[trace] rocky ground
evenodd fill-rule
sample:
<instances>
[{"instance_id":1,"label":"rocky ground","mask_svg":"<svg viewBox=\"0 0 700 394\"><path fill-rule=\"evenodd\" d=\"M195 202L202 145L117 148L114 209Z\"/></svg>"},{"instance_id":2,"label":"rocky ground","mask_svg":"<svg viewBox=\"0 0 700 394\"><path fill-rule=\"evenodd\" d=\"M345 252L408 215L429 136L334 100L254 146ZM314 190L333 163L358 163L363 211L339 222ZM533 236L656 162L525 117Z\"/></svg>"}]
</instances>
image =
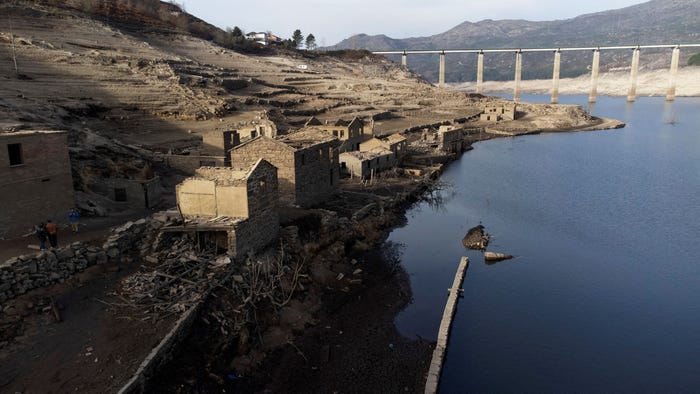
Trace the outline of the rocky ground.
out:
<instances>
[{"instance_id":1,"label":"rocky ground","mask_svg":"<svg viewBox=\"0 0 700 394\"><path fill-rule=\"evenodd\" d=\"M452 160L420 140L423 132L433 131L438 125L457 121L474 130L465 136L466 142L495 137L482 131L486 124L464 121L502 100L435 88L401 66L361 52L326 55L278 50L247 54L226 49L168 26L144 20L125 9L120 18L92 17L74 9L21 0L0 4L0 13L12 20L12 29L2 24L0 37L0 132L28 129L68 129L74 183L80 201L92 200L112 217L117 209L88 188L94 178L156 173L162 177L166 208L172 206L174 185L183 176L163 166L159 154L168 151L207 151L201 140L208 135L248 127L265 120L273 121L281 133L294 132L311 116L330 121L363 117L379 135L403 132L412 143L414 156L409 166L431 174L432 164ZM231 388L242 391L373 392L421 391L432 343L418 338L402 338L393 327L393 317L411 299L407 278L391 255L372 253L392 227L401 223L403 212L433 182L423 175L415 177L395 172L369 185L346 179L337 198L317 210L283 209L286 243L293 246L276 272L274 293L256 293L261 299L242 297L240 291L255 288L251 281L261 260L252 260L233 269L213 288L201 293L208 300L183 349L157 378L149 391L208 392ZM2 331L0 390L40 392L58 391L113 392L172 324L170 317L152 325L117 304L125 283L132 289L156 283L153 272L175 257L164 253L114 267L90 268L77 279L28 293L13 301L19 306ZM515 133L565 130L612 126L574 106L520 104L518 121L506 126ZM57 299L66 307L63 322L52 322L45 305L46 296ZM218 261L219 257L203 257L179 243L171 252L194 261ZM198 293L201 275L173 288L173 296L179 296L184 288ZM7 245L20 248L24 241L7 240ZM63 365L50 374L44 372L56 364ZM147 282L123 282L134 276ZM105 236L96 227L94 237Z\"/></svg>"}]
</instances>

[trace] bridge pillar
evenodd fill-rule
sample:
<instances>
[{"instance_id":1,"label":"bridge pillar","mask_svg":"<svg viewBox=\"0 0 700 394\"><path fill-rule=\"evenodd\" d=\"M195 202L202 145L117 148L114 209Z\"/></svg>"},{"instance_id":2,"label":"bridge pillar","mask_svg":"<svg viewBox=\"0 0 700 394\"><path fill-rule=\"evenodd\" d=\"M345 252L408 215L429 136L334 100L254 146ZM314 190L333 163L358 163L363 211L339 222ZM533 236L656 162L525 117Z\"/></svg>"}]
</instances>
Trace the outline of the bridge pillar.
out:
<instances>
[{"instance_id":1,"label":"bridge pillar","mask_svg":"<svg viewBox=\"0 0 700 394\"><path fill-rule=\"evenodd\" d=\"M440 88L444 88L445 84L445 55L444 51L440 53L439 66L439 81L438 85Z\"/></svg>"},{"instance_id":2,"label":"bridge pillar","mask_svg":"<svg viewBox=\"0 0 700 394\"><path fill-rule=\"evenodd\" d=\"M588 103L595 103L597 98L597 88L599 69L600 57L600 53L599 49L595 49L593 53L593 57L591 73L591 88Z\"/></svg>"},{"instance_id":3,"label":"bridge pillar","mask_svg":"<svg viewBox=\"0 0 700 394\"><path fill-rule=\"evenodd\" d=\"M673 48L671 64L670 75L670 84L667 92L666 99L668 101L673 101L675 98L677 80L677 76L679 63L680 48L678 47Z\"/></svg>"},{"instance_id":4,"label":"bridge pillar","mask_svg":"<svg viewBox=\"0 0 700 394\"><path fill-rule=\"evenodd\" d=\"M554 59L553 74L552 85L551 104L558 104L559 89L560 71L561 55L561 51L557 49L554 55Z\"/></svg>"},{"instance_id":5,"label":"bridge pillar","mask_svg":"<svg viewBox=\"0 0 700 394\"><path fill-rule=\"evenodd\" d=\"M402 60L402 64L403 66L407 66L407 55L405 51L404 51L401 58Z\"/></svg>"},{"instance_id":6,"label":"bridge pillar","mask_svg":"<svg viewBox=\"0 0 700 394\"><path fill-rule=\"evenodd\" d=\"M640 51L639 46L633 50L633 54L631 67L630 78L630 88L629 86L627 101L630 102L634 102L636 99L636 92L638 75Z\"/></svg>"},{"instance_id":7,"label":"bridge pillar","mask_svg":"<svg viewBox=\"0 0 700 394\"><path fill-rule=\"evenodd\" d=\"M484 54L481 50L478 54L477 69L477 80L476 93L481 94L483 93L483 83L484 61Z\"/></svg>"},{"instance_id":8,"label":"bridge pillar","mask_svg":"<svg viewBox=\"0 0 700 394\"><path fill-rule=\"evenodd\" d=\"M514 98L513 97L514 102L519 102L521 93L520 90L520 86L522 66L522 52L519 50L516 54L515 75Z\"/></svg>"}]
</instances>

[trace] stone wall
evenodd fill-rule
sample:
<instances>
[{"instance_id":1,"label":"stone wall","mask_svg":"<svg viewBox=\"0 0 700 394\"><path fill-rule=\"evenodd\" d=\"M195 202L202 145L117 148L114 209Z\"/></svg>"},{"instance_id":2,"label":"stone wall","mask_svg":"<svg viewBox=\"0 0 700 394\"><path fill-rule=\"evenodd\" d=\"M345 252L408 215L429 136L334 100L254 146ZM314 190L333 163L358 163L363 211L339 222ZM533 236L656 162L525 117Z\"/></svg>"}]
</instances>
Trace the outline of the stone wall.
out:
<instances>
[{"instance_id":1,"label":"stone wall","mask_svg":"<svg viewBox=\"0 0 700 394\"><path fill-rule=\"evenodd\" d=\"M364 179L369 179L373 171L378 172L395 167L398 163L395 154L388 149L380 148L376 148L367 152L350 152L340 154L340 160L349 174Z\"/></svg>"},{"instance_id":2,"label":"stone wall","mask_svg":"<svg viewBox=\"0 0 700 394\"><path fill-rule=\"evenodd\" d=\"M249 169L261 158L263 158L277 168L278 187L280 201L287 203L294 203L296 198L295 183L295 175L294 150L285 144L265 137L261 137L250 141L239 146L231 150L231 164L233 168L240 168Z\"/></svg>"},{"instance_id":3,"label":"stone wall","mask_svg":"<svg viewBox=\"0 0 700 394\"><path fill-rule=\"evenodd\" d=\"M202 156L180 155L165 155L164 158L167 165L190 175L193 175L197 169L203 166L208 166L221 167L225 166L225 156Z\"/></svg>"},{"instance_id":4,"label":"stone wall","mask_svg":"<svg viewBox=\"0 0 700 394\"><path fill-rule=\"evenodd\" d=\"M442 128L445 126L441 126L441 127L437 134L438 138L439 148L443 151L450 153L458 153L462 151L463 135L463 130L455 128Z\"/></svg>"},{"instance_id":5,"label":"stone wall","mask_svg":"<svg viewBox=\"0 0 700 394\"><path fill-rule=\"evenodd\" d=\"M277 168L280 201L287 203L293 203L303 207L310 207L328 200L336 191L339 178L339 157L336 140L318 143L305 148L295 149L283 142L274 140L265 137L261 137L242 144L231 151L231 162L233 168L251 168L261 157Z\"/></svg>"},{"instance_id":6,"label":"stone wall","mask_svg":"<svg viewBox=\"0 0 700 394\"><path fill-rule=\"evenodd\" d=\"M7 238L22 235L32 231L33 226L50 219L57 222L66 220L68 211L74 206L73 184L67 144L67 133L52 131L33 132L0 133L0 238ZM10 145L20 150L20 164L10 163Z\"/></svg>"},{"instance_id":7,"label":"stone wall","mask_svg":"<svg viewBox=\"0 0 700 394\"><path fill-rule=\"evenodd\" d=\"M129 222L112 230L112 233L102 246L92 246L79 242L53 250L44 251L31 255L26 255L13 258L6 261L0 265L0 311L5 302L31 290L61 282L93 265L120 261L122 257L138 252L145 255L150 248L153 232L147 230L158 227L160 222L152 220L141 219L134 222Z\"/></svg>"},{"instance_id":8,"label":"stone wall","mask_svg":"<svg viewBox=\"0 0 700 394\"><path fill-rule=\"evenodd\" d=\"M247 185L249 212L249 219L236 226L235 233L235 252L237 256L242 256L246 253L259 251L278 237L280 224L277 207L279 198L278 189L277 169L267 161L261 160L247 180Z\"/></svg>"},{"instance_id":9,"label":"stone wall","mask_svg":"<svg viewBox=\"0 0 700 394\"><path fill-rule=\"evenodd\" d=\"M160 185L160 177L156 177L146 180L140 180L120 178L104 178L90 184L89 188L93 191L108 198L113 201L118 203L122 203L130 207L147 208L153 207L160 202L162 194L162 188Z\"/></svg>"},{"instance_id":10,"label":"stone wall","mask_svg":"<svg viewBox=\"0 0 700 394\"><path fill-rule=\"evenodd\" d=\"M294 161L296 177L295 180L295 186L296 204L303 207L310 207L321 203L331 198L337 189L339 177L339 154L336 141L327 141L329 142L320 143L304 149L297 150L295 153L296 160Z\"/></svg>"}]
</instances>

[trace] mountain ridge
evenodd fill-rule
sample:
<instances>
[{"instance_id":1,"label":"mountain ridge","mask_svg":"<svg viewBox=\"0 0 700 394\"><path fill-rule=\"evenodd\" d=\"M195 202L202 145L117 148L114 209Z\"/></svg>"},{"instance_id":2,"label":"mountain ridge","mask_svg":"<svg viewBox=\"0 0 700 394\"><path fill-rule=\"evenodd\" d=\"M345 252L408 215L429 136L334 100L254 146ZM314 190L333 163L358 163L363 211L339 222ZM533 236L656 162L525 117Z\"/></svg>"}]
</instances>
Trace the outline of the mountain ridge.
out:
<instances>
[{"instance_id":1,"label":"mountain ridge","mask_svg":"<svg viewBox=\"0 0 700 394\"><path fill-rule=\"evenodd\" d=\"M360 35L353 36L327 49L365 49L373 51L415 49L457 49L563 47L687 43L700 42L700 2L689 0L653 0L620 9L584 14L570 19L536 22L519 19L495 20L488 19L476 22L465 21L446 31L432 36L397 39L381 35L376 36ZM449 55L447 59L447 79L456 83L474 79L476 62L465 55ZM505 80L512 78L513 56L490 55L494 64L487 65L486 77L490 79ZM437 80L437 56L409 56L409 67L432 82ZM585 73L590 62L590 56L582 54L567 55L562 60L562 75L574 77ZM532 60L523 71L526 78L543 78L551 74L551 56L534 55L529 56ZM620 67L629 61L629 54L624 51L602 59L604 67ZM646 63L642 62L642 67L659 68L669 56L664 52L648 51L652 56L646 56ZM693 53L684 51L682 58L683 65Z\"/></svg>"}]
</instances>

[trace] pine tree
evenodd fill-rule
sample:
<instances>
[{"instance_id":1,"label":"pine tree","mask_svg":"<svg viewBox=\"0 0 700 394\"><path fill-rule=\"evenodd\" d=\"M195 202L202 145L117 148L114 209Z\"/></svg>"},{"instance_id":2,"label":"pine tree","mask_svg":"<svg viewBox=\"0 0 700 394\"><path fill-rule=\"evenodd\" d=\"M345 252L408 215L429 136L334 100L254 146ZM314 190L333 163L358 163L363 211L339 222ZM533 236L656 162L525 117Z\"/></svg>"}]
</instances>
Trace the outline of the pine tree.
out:
<instances>
[{"instance_id":1,"label":"pine tree","mask_svg":"<svg viewBox=\"0 0 700 394\"><path fill-rule=\"evenodd\" d=\"M292 41L294 45L295 48L299 48L299 47L302 43L304 39L304 37L299 29L295 30L292 37Z\"/></svg>"},{"instance_id":2,"label":"pine tree","mask_svg":"<svg viewBox=\"0 0 700 394\"><path fill-rule=\"evenodd\" d=\"M308 50L315 50L316 48L316 42L315 38L313 34L308 34L306 38L305 45Z\"/></svg>"}]
</instances>

